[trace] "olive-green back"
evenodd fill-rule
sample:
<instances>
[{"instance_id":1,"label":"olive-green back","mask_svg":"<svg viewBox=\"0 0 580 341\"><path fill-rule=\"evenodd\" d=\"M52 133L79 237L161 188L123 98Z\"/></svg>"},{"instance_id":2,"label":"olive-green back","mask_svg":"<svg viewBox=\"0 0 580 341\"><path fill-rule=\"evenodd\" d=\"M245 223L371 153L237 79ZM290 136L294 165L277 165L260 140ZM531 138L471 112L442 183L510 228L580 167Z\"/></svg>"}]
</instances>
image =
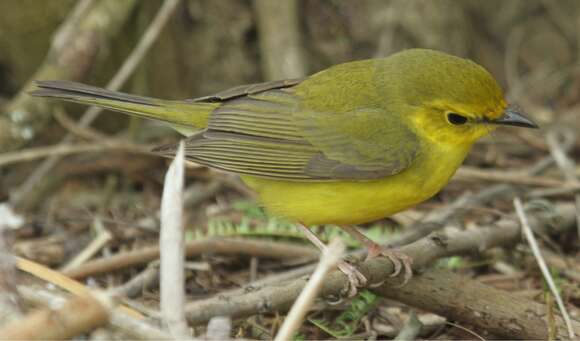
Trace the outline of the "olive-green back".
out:
<instances>
[{"instance_id":1,"label":"olive-green back","mask_svg":"<svg viewBox=\"0 0 580 341\"><path fill-rule=\"evenodd\" d=\"M239 87L219 94L198 99L192 102L218 102L222 104L210 114L207 129L186 140L186 155L190 160L213 167L232 172L274 179L304 181L360 180L371 180L399 173L410 165L418 155L420 149L418 139L396 112L384 107L384 99L377 93L375 65L382 60L368 60L338 65L303 80L292 80ZM173 154L175 146L159 148L160 153Z\"/></svg>"}]
</instances>

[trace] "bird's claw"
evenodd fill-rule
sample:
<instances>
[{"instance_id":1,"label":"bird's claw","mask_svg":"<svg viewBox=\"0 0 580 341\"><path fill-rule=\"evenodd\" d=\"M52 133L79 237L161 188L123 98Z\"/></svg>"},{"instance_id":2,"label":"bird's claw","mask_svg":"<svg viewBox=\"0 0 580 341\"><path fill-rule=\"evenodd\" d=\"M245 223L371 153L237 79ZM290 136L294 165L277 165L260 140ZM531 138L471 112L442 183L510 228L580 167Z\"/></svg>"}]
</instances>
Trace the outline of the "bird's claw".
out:
<instances>
[{"instance_id":1,"label":"bird's claw","mask_svg":"<svg viewBox=\"0 0 580 341\"><path fill-rule=\"evenodd\" d=\"M354 297L358 292L357 288L361 287L365 287L367 284L367 280L365 276L354 266L346 262L342 261L338 265L339 270L347 276L349 285L347 289L345 290L348 298Z\"/></svg>"},{"instance_id":2,"label":"bird's claw","mask_svg":"<svg viewBox=\"0 0 580 341\"><path fill-rule=\"evenodd\" d=\"M414 260L409 256L395 249L384 249L377 244L376 248L369 248L367 259L371 259L379 256L383 256L388 258L392 262L394 267L393 272L390 276L395 277L399 275L403 271L404 275L402 284L399 286L401 287L407 284L413 275L412 265Z\"/></svg>"}]
</instances>

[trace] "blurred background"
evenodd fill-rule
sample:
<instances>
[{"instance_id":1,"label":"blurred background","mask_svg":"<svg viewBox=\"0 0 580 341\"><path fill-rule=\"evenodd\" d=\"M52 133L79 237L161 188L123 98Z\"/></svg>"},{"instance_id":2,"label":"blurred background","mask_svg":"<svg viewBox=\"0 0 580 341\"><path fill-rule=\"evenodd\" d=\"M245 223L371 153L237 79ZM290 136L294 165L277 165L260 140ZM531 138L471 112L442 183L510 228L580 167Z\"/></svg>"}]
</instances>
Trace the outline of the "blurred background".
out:
<instances>
[{"instance_id":1,"label":"blurred background","mask_svg":"<svg viewBox=\"0 0 580 341\"><path fill-rule=\"evenodd\" d=\"M360 59L384 57L404 49L418 47L435 49L471 59L486 67L503 86L510 101L517 104L543 127L540 131L502 129L476 146L466 165L481 170L522 171L551 152L545 140L546 131L564 126L573 140L580 128L578 105L580 101L580 0L460 0L363 0L351 1L285 0L181 0L166 8L165 22L154 22L164 5L162 1L108 0L0 1L0 204L4 220L18 227L14 245L15 253L60 269L103 228L113 235L103 253L134 249L157 241L159 202L168 161L146 153L152 146L179 141L179 135L164 126L108 112L102 114L90 125L78 122L87 108L28 96L34 79L67 79L105 87L128 59L135 67L120 84L120 90L141 95L171 99L196 98L243 84L308 75L338 63ZM250 194L235 177L192 165L187 171L186 226L206 235L295 236L291 225L265 216ZM409 224L467 191L477 191L498 180L481 173L471 173L451 183L438 197L391 221L380 222L374 237L389 238L384 226ZM237 272L239 260L221 260L211 264L214 271L197 273L188 290L191 295L204 295L247 281L248 272ZM510 200L482 208L470 220L488 223L497 218L497 210L512 210ZM144 34L151 30L158 33L149 50L132 57L132 50L151 37ZM132 270L119 277L108 277L109 285L120 284L136 272ZM572 159L578 159L580 145L574 141L567 150ZM557 166L542 175L563 178ZM64 148L54 147L68 134ZM565 193L558 199L571 200L570 193Z\"/></svg>"}]
</instances>

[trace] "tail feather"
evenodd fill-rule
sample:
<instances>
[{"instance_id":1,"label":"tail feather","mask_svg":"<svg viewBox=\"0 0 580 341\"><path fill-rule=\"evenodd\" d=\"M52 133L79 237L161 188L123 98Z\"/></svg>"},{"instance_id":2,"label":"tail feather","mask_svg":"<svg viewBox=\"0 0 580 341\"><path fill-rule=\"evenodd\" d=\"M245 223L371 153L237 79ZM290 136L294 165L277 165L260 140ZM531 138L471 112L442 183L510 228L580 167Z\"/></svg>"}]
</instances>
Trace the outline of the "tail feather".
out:
<instances>
[{"instance_id":1,"label":"tail feather","mask_svg":"<svg viewBox=\"0 0 580 341\"><path fill-rule=\"evenodd\" d=\"M219 104L213 103L196 103L180 101L163 100L117 92L70 81L51 80L47 81L35 81L38 88L30 93L33 96L61 99L67 101L88 105L92 105L136 116L162 121L170 124L173 128L186 135L206 127L210 112L214 110Z\"/></svg>"},{"instance_id":2,"label":"tail feather","mask_svg":"<svg viewBox=\"0 0 580 341\"><path fill-rule=\"evenodd\" d=\"M137 104L158 106L154 102L155 100L151 98L133 95L109 90L71 81L51 80L45 81L37 81L35 82L39 89L32 91L30 94L34 96L45 97L50 97L74 100L79 97L86 97L94 99L113 100Z\"/></svg>"}]
</instances>

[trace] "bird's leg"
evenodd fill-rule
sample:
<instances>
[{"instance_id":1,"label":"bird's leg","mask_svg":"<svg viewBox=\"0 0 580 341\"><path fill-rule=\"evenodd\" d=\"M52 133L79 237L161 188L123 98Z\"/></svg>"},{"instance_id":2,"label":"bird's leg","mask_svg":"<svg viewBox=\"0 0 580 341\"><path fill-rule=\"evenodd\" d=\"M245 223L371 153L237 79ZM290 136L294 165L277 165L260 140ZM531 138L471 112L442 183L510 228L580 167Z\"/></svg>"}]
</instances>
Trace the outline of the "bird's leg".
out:
<instances>
[{"instance_id":1,"label":"bird's leg","mask_svg":"<svg viewBox=\"0 0 580 341\"><path fill-rule=\"evenodd\" d=\"M385 249L378 244L367 237L354 226L346 225L340 227L368 248L368 252L367 259L371 259L380 256L385 256L393 263L394 269L392 277L397 276L403 269L404 273L404 280L402 285L405 285L412 277L412 265L413 259L407 255L395 249Z\"/></svg>"},{"instance_id":2,"label":"bird's leg","mask_svg":"<svg viewBox=\"0 0 580 341\"><path fill-rule=\"evenodd\" d=\"M337 266L341 272L343 272L347 277L349 281L348 297L352 297L356 295L358 287L363 287L366 285L367 281L366 277L352 265L348 263L341 259L337 265ZM303 233L320 251L324 251L327 247L322 240L319 239L317 235L308 228L301 224L298 224L298 226Z\"/></svg>"}]
</instances>

